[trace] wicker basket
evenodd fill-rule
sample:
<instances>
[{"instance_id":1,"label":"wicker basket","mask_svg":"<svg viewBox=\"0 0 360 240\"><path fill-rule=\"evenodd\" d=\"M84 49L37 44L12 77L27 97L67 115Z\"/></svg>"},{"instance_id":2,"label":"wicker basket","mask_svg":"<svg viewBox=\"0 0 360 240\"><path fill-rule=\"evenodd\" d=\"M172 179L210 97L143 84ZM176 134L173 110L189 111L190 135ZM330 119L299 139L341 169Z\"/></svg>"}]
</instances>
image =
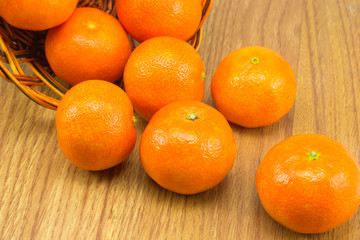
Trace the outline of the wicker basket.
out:
<instances>
[{"instance_id":1,"label":"wicker basket","mask_svg":"<svg viewBox=\"0 0 360 240\"><path fill-rule=\"evenodd\" d=\"M55 75L49 66L45 57L44 46L47 31L34 32L18 29L11 26L4 21L4 19L0 18L0 77L1 77L15 84L24 94L37 103L45 107L52 109L56 109L58 105L59 101L68 90L69 85L60 80L55 79ZM79 0L78 7L95 7L116 17L115 0ZM197 51L200 47L202 38L202 25L210 11L213 0L202 0L202 18L198 30L189 42ZM33 74L31 75L25 75L22 66L28 65ZM9 63L12 72L4 65ZM134 40L130 37L133 47L135 47ZM39 88L35 86L46 86Z\"/></svg>"}]
</instances>

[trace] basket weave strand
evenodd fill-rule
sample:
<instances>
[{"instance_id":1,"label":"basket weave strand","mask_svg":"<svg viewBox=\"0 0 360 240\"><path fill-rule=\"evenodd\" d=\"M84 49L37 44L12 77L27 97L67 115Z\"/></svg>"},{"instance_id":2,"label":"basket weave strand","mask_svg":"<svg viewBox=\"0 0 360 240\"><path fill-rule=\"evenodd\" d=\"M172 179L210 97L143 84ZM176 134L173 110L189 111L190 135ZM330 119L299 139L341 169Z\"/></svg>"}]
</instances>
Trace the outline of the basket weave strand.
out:
<instances>
[{"instance_id":1,"label":"basket weave strand","mask_svg":"<svg viewBox=\"0 0 360 240\"><path fill-rule=\"evenodd\" d=\"M44 48L46 35L47 31L29 31L20 29L13 27L0 17L0 77L15 84L25 95L35 102L50 109L56 109L58 105L59 101L68 90L67 84L57 80L46 59ZM210 11L212 4L212 0L201 0L202 12L202 18L196 33L188 42L198 51L201 45L203 31L202 26ZM95 7L115 17L116 17L115 0L80 0L77 7ZM36 86L45 86L58 96L57 99L49 96L36 88ZM22 68L21 63L26 63L29 67L33 75L26 75ZM133 48L135 47L134 39L130 38ZM5 64L10 66L11 71L7 68Z\"/></svg>"}]
</instances>

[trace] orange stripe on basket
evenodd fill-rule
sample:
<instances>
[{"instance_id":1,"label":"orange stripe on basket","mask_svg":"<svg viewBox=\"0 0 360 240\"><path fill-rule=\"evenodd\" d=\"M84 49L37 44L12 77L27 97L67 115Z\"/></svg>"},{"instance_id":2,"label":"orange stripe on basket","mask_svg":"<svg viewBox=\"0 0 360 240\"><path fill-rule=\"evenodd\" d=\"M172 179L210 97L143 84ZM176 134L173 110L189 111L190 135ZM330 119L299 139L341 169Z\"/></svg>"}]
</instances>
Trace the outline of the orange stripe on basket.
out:
<instances>
[{"instance_id":1,"label":"orange stripe on basket","mask_svg":"<svg viewBox=\"0 0 360 240\"><path fill-rule=\"evenodd\" d=\"M60 89L58 90L64 94L70 89L67 88L59 82L47 71L44 68L40 63L36 62L35 61L35 65L39 70L39 72L45 75L46 79L52 83L58 88Z\"/></svg>"},{"instance_id":2,"label":"orange stripe on basket","mask_svg":"<svg viewBox=\"0 0 360 240\"><path fill-rule=\"evenodd\" d=\"M50 104L56 109L60 101L52 98L42 93L33 87L31 86L30 85L29 89L32 90L34 95L38 98Z\"/></svg>"},{"instance_id":3,"label":"orange stripe on basket","mask_svg":"<svg viewBox=\"0 0 360 240\"><path fill-rule=\"evenodd\" d=\"M190 44L194 47L196 51L200 51L199 50L201 46L203 34L203 30L202 26L204 22L209 14L212 7L213 0L203 0L201 1L202 9L202 17L198 28L196 32L196 33L191 40Z\"/></svg>"},{"instance_id":4,"label":"orange stripe on basket","mask_svg":"<svg viewBox=\"0 0 360 240\"><path fill-rule=\"evenodd\" d=\"M202 10L202 18L198 29L200 29L207 18L209 14L212 7L213 1L214 0L210 0L204 1L206 0L202 1L204 2Z\"/></svg>"},{"instance_id":5,"label":"orange stripe on basket","mask_svg":"<svg viewBox=\"0 0 360 240\"><path fill-rule=\"evenodd\" d=\"M6 80L9 81L11 80L9 79L8 78L2 70L0 66L0 77L1 77Z\"/></svg>"},{"instance_id":6,"label":"orange stripe on basket","mask_svg":"<svg viewBox=\"0 0 360 240\"><path fill-rule=\"evenodd\" d=\"M195 50L198 51L199 51L200 47L201 47L203 32L203 28L199 28L201 29L198 31L197 37L198 36L196 40L198 41L198 43L195 47Z\"/></svg>"},{"instance_id":7,"label":"orange stripe on basket","mask_svg":"<svg viewBox=\"0 0 360 240\"><path fill-rule=\"evenodd\" d=\"M47 86L58 95L61 97L63 97L65 92L68 90L60 85L57 85L55 80L53 80L53 81L49 79L49 76L46 76L40 69L40 65L36 63L35 62L35 67L33 63L28 63L29 66L36 76Z\"/></svg>"},{"instance_id":8,"label":"orange stripe on basket","mask_svg":"<svg viewBox=\"0 0 360 240\"><path fill-rule=\"evenodd\" d=\"M2 48L7 58L9 64L14 73L17 74L25 75L22 70L20 66L16 60L16 58L8 48L4 41L3 40L1 36L0 38L0 45Z\"/></svg>"},{"instance_id":9,"label":"orange stripe on basket","mask_svg":"<svg viewBox=\"0 0 360 240\"><path fill-rule=\"evenodd\" d=\"M20 83L5 66L1 61L0 63L0 67L7 77L9 79L27 96L32 100L37 103L48 108L52 109L56 109L56 106L50 104L37 97L33 94L33 91L31 91L29 86L25 86Z\"/></svg>"},{"instance_id":10,"label":"orange stripe on basket","mask_svg":"<svg viewBox=\"0 0 360 240\"><path fill-rule=\"evenodd\" d=\"M5 63L8 61L5 59L5 57L4 59L0 53L0 60L1 61ZM1 52L3 51L0 51L1 54Z\"/></svg>"}]
</instances>

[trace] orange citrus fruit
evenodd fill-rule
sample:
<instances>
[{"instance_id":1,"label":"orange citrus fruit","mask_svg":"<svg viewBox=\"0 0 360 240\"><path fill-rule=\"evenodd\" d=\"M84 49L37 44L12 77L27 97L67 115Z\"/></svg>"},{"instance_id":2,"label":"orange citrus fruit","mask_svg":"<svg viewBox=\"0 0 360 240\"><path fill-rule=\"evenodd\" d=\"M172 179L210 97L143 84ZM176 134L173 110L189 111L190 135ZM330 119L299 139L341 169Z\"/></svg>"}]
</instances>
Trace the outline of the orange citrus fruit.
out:
<instances>
[{"instance_id":1,"label":"orange citrus fruit","mask_svg":"<svg viewBox=\"0 0 360 240\"><path fill-rule=\"evenodd\" d=\"M79 0L16 0L18 1L11 0L0 0L0 16L7 22L11 25L15 27L27 30L31 30L36 31L48 29L59 25L66 21L71 15L75 9Z\"/></svg>"},{"instance_id":2,"label":"orange citrus fruit","mask_svg":"<svg viewBox=\"0 0 360 240\"><path fill-rule=\"evenodd\" d=\"M223 115L213 108L203 103L194 101L179 101L168 105L164 107L156 113L150 121L143 133L140 144L140 155L142 164L145 170L150 177L161 186L168 190L182 194L194 194L208 190L214 187L224 179L233 166L236 155L236 143L232 130Z\"/></svg>"},{"instance_id":3,"label":"orange citrus fruit","mask_svg":"<svg viewBox=\"0 0 360 240\"><path fill-rule=\"evenodd\" d=\"M125 89L131 100L134 106L135 111L148 122L154 113L164 106L170 103L181 100L191 100L202 101L204 94L204 85L205 79L204 66L200 55L187 43L181 40L170 37L156 37L148 40L139 45L132 53L126 65L124 75L124 81Z\"/></svg>"},{"instance_id":4,"label":"orange citrus fruit","mask_svg":"<svg viewBox=\"0 0 360 240\"><path fill-rule=\"evenodd\" d=\"M242 126L251 128L269 125L277 121L289 112L294 103L296 94L296 81L294 73L291 67L284 57L272 50L261 47L254 46L240 49L231 53L221 62L214 75L212 81L211 89L213 98L217 108L229 121Z\"/></svg>"},{"instance_id":5,"label":"orange citrus fruit","mask_svg":"<svg viewBox=\"0 0 360 240\"><path fill-rule=\"evenodd\" d=\"M52 69L58 77L73 85L86 80L97 79L113 82L121 78L127 60L131 53L131 46L129 38L118 21L110 15L98 9L85 7L87 8L77 8L69 20L57 27L49 30L45 44L46 56Z\"/></svg>"},{"instance_id":6,"label":"orange citrus fruit","mask_svg":"<svg viewBox=\"0 0 360 240\"><path fill-rule=\"evenodd\" d=\"M154 37L163 36L169 36L185 40L189 40L195 33L200 23L202 11L200 1L196 0L169 0L165 1L161 0L154 0L150 1L146 0L117 0L116 3L117 14L120 21L128 33L138 41L141 42Z\"/></svg>"},{"instance_id":7,"label":"orange citrus fruit","mask_svg":"<svg viewBox=\"0 0 360 240\"><path fill-rule=\"evenodd\" d=\"M319 233L331 230L350 219L357 210L360 202L360 169L358 163L345 148L339 143L325 136L314 134L299 134L291 137L279 143L268 152L262 161L257 171L256 178L256 185L259 196L264 208L271 217L284 226L294 231L301 233Z\"/></svg>"},{"instance_id":8,"label":"orange citrus fruit","mask_svg":"<svg viewBox=\"0 0 360 240\"><path fill-rule=\"evenodd\" d=\"M69 90L62 99L58 107L56 115L56 123L58 140L60 148L67 159L76 166L88 170L103 170L114 166L125 160L134 148L136 140L136 133L133 124L133 108L130 100L122 89L111 83L99 80L91 80L80 83Z\"/></svg>"}]
</instances>

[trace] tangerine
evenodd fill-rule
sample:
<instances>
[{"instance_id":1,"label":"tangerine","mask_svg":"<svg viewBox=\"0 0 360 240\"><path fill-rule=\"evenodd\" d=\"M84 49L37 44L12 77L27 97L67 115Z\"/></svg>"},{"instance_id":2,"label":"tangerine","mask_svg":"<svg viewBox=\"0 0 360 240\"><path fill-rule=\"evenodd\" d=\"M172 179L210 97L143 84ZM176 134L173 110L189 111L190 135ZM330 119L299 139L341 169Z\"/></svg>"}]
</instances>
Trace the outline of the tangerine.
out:
<instances>
[{"instance_id":1,"label":"tangerine","mask_svg":"<svg viewBox=\"0 0 360 240\"><path fill-rule=\"evenodd\" d=\"M182 100L191 100L202 101L204 94L204 87L205 79L204 66L200 55L187 43L181 40L170 37L156 37L148 40L139 45L132 53L126 65L124 73L124 84L126 93L128 94L134 106L135 111L144 119L149 121L154 113L164 106L170 103Z\"/></svg>"},{"instance_id":2,"label":"tangerine","mask_svg":"<svg viewBox=\"0 0 360 240\"><path fill-rule=\"evenodd\" d=\"M143 133L140 144L140 152L141 162L145 170L150 177L161 186L171 191L182 194L194 194L208 190L214 187L224 179L231 169L234 163L236 155L236 143L232 130L223 115L213 108L203 103L195 101L179 101L168 105L159 110L150 121Z\"/></svg>"},{"instance_id":3,"label":"tangerine","mask_svg":"<svg viewBox=\"0 0 360 240\"><path fill-rule=\"evenodd\" d=\"M319 233L328 231L336 227L350 219L357 210L360 202L360 171L359 164L344 146L334 140L322 135L314 134L299 134L288 138L274 146L266 155L262 161L257 171L256 178L256 185L259 197L266 212L279 223L292 230L301 233Z\"/></svg>"},{"instance_id":4,"label":"tangerine","mask_svg":"<svg viewBox=\"0 0 360 240\"><path fill-rule=\"evenodd\" d=\"M279 120L290 111L294 103L296 94L296 81L294 73L290 65L283 56L272 50L262 47L254 46L240 49L229 54L219 65L212 79L211 90L212 96L217 108L229 121L242 126L252 128L266 126L271 124Z\"/></svg>"},{"instance_id":5,"label":"tangerine","mask_svg":"<svg viewBox=\"0 0 360 240\"><path fill-rule=\"evenodd\" d=\"M60 1L56 0L16 0L18 1L10 0L0 0L0 16L5 19L6 22L15 27L27 30L31 30L36 31L49 29L59 25L66 21L71 15L75 9L78 2L78 0L64 0Z\"/></svg>"},{"instance_id":6,"label":"tangerine","mask_svg":"<svg viewBox=\"0 0 360 240\"><path fill-rule=\"evenodd\" d=\"M99 80L89 80L81 83L70 89L61 100L56 113L56 123L58 140L60 148L67 159L76 166L84 169L96 171L106 169L114 166L125 160L133 150L136 140L136 133L132 122L133 112L131 101L122 89L111 83Z\"/></svg>"},{"instance_id":7,"label":"tangerine","mask_svg":"<svg viewBox=\"0 0 360 240\"><path fill-rule=\"evenodd\" d=\"M185 41L189 40L195 33L200 23L202 11L200 1L196 0L169 0L165 1L161 0L154 0L150 1L146 0L117 0L116 3L117 14L121 23L129 34L139 42L142 42L153 37L164 36L169 36L181 39Z\"/></svg>"},{"instance_id":8,"label":"tangerine","mask_svg":"<svg viewBox=\"0 0 360 240\"><path fill-rule=\"evenodd\" d=\"M131 53L131 47L130 40L119 22L112 16L96 8L85 7L76 9L70 19L63 24L53 29L49 30L45 44L46 57L52 69L56 75L65 81L73 85L86 80L97 79L113 82L121 78L127 60Z\"/></svg>"}]
</instances>

